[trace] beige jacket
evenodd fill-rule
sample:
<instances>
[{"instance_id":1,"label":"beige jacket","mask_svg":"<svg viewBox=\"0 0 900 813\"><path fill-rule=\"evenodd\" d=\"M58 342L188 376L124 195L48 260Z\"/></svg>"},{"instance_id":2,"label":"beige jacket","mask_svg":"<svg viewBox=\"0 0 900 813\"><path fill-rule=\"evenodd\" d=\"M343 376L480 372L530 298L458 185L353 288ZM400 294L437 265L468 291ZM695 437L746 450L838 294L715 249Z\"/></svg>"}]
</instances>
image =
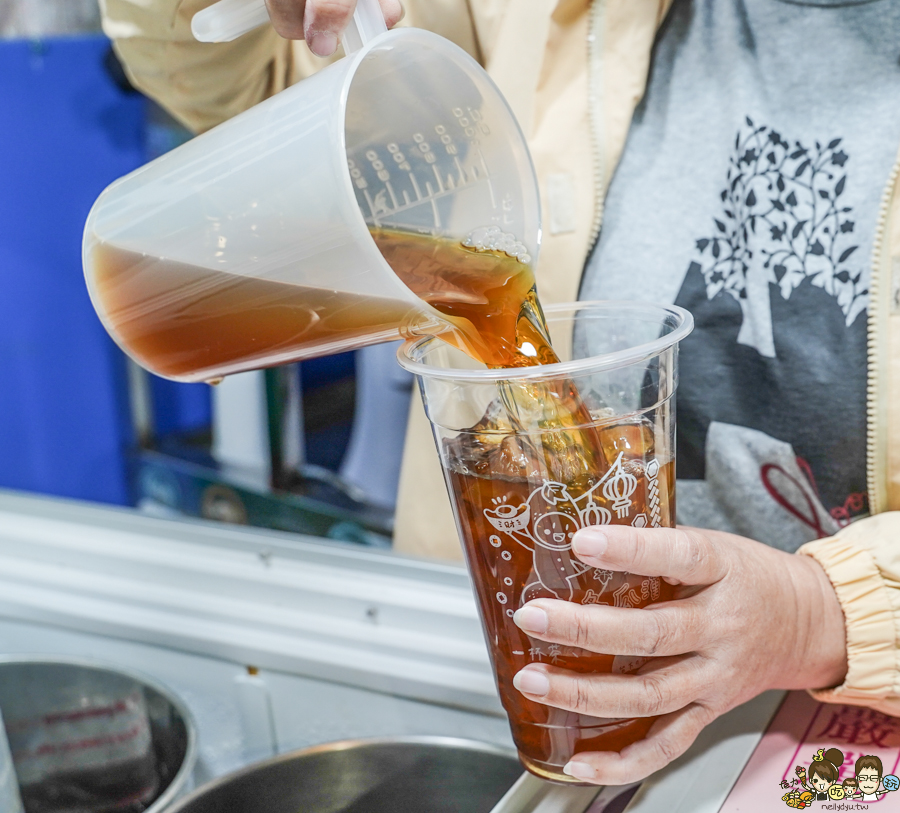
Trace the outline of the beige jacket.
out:
<instances>
[{"instance_id":1,"label":"beige jacket","mask_svg":"<svg viewBox=\"0 0 900 813\"><path fill-rule=\"evenodd\" d=\"M605 192L624 145L632 114L644 91L654 35L672 0L441 0L406 0L407 15L402 24L428 28L453 40L482 62L509 100L528 137L541 188L545 232L537 272L539 290L545 303L575 300L583 264L600 227ZM843 686L816 693L821 699L866 705L900 716L900 387L900 195L897 164L886 182L874 251L869 316L868 447L868 492L874 516L854 523L834 537L805 545L800 551L819 560L834 585L846 617L849 669ZM311 56L304 44L284 41L266 26L228 44L202 45L191 39L189 18L211 0L102 0L105 27L134 82L194 130L202 131L270 96L329 62ZM431 435L416 397L410 419L403 464L395 546L399 551L459 559L460 550Z\"/></svg>"}]
</instances>

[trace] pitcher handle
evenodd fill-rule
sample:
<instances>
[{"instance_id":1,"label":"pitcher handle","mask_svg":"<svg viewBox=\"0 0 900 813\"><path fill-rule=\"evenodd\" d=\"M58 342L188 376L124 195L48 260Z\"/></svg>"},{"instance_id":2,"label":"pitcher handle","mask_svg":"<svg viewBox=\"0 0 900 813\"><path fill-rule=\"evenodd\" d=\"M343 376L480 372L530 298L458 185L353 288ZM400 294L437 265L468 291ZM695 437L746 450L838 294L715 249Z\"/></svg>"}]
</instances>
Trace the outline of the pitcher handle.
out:
<instances>
[{"instance_id":1,"label":"pitcher handle","mask_svg":"<svg viewBox=\"0 0 900 813\"><path fill-rule=\"evenodd\" d=\"M377 36L387 31L387 27L378 0L358 0L352 19L345 32L342 41L346 56L363 48L366 44Z\"/></svg>"},{"instance_id":2,"label":"pitcher handle","mask_svg":"<svg viewBox=\"0 0 900 813\"><path fill-rule=\"evenodd\" d=\"M264 0L219 0L217 2L195 14L191 23L192 34L199 42L229 42L268 21L269 17ZM354 53L375 37L387 30L378 0L358 0L352 19L343 37L345 54Z\"/></svg>"}]
</instances>

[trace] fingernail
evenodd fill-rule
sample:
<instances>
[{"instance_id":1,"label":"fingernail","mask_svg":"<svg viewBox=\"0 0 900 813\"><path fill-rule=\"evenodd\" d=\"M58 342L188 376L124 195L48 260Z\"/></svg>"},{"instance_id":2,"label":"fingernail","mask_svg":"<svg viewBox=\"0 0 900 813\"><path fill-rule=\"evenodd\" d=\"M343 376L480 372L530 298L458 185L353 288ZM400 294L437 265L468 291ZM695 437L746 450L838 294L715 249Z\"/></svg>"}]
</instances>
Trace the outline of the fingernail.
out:
<instances>
[{"instance_id":1,"label":"fingernail","mask_svg":"<svg viewBox=\"0 0 900 813\"><path fill-rule=\"evenodd\" d=\"M564 773L575 778L585 780L593 780L597 777L594 769L587 763L579 761L569 761L563 768Z\"/></svg>"},{"instance_id":2,"label":"fingernail","mask_svg":"<svg viewBox=\"0 0 900 813\"><path fill-rule=\"evenodd\" d=\"M549 624L548 614L542 608L531 606L524 606L515 612L513 619L517 626L526 631L539 634L547 631Z\"/></svg>"},{"instance_id":3,"label":"fingernail","mask_svg":"<svg viewBox=\"0 0 900 813\"><path fill-rule=\"evenodd\" d=\"M322 57L327 57L332 55L336 50L338 41L336 35L329 31L309 31L307 34L307 42L310 49L315 55Z\"/></svg>"},{"instance_id":4,"label":"fingernail","mask_svg":"<svg viewBox=\"0 0 900 813\"><path fill-rule=\"evenodd\" d=\"M550 686L547 676L542 672L535 669L530 669L526 667L515 675L513 679L513 685L520 691L524 693L540 696L546 695L549 691Z\"/></svg>"},{"instance_id":5,"label":"fingernail","mask_svg":"<svg viewBox=\"0 0 900 813\"><path fill-rule=\"evenodd\" d=\"M577 531L573 539L572 548L575 553L580 556L600 557L606 552L608 545L608 537L603 531L591 528L588 528Z\"/></svg>"}]
</instances>

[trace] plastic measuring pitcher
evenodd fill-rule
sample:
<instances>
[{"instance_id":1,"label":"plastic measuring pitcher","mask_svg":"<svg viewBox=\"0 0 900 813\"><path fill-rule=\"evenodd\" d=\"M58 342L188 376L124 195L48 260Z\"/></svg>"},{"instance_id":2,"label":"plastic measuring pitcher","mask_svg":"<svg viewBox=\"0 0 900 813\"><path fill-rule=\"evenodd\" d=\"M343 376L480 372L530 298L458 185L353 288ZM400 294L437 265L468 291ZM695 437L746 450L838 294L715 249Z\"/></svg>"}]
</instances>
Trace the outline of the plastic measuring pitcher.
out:
<instances>
[{"instance_id":1,"label":"plastic measuring pitcher","mask_svg":"<svg viewBox=\"0 0 900 813\"><path fill-rule=\"evenodd\" d=\"M321 71L111 184L96 201L85 226L83 260L90 295L102 322L120 346L139 364L164 377L186 381L213 380L225 375L349 349L423 331L440 331L443 317L400 280L378 246L399 236L421 247L440 239L500 251L527 264L536 259L540 238L539 199L534 171L522 132L496 85L467 53L438 35L410 28L386 32L376 0L362 4L356 18L359 49Z\"/></svg>"}]
</instances>

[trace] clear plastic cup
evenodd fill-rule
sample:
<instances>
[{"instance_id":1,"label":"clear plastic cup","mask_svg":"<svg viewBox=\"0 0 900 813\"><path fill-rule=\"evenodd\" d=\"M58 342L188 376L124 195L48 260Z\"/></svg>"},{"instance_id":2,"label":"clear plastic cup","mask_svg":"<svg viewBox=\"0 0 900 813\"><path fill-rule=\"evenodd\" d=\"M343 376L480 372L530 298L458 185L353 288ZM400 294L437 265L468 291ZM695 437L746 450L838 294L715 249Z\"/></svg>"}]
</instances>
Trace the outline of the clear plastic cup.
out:
<instances>
[{"instance_id":1,"label":"clear plastic cup","mask_svg":"<svg viewBox=\"0 0 900 813\"><path fill-rule=\"evenodd\" d=\"M473 240L495 244L526 263L536 259L541 234L537 183L523 135L502 95L481 67L461 49L436 34L409 28L382 33L348 56L110 185L96 201L84 228L83 261L91 299L108 332L137 363L163 376L182 381L213 380L225 375L395 339L416 330L440 330L441 315L401 281L384 258L371 232L395 231L428 239Z\"/></svg>"},{"instance_id":2,"label":"clear plastic cup","mask_svg":"<svg viewBox=\"0 0 900 813\"><path fill-rule=\"evenodd\" d=\"M675 521L675 395L678 342L692 330L692 316L681 308L629 302L587 302L548 307L546 313L552 341L561 364L491 371L433 337L406 343L397 354L401 365L417 375L427 414L431 421L503 703L522 762L533 774L559 782L573 782L561 770L573 755L582 751L619 750L644 736L654 719L600 719L528 701L512 684L513 676L528 663L541 662L580 672L633 673L645 660L554 645L527 636L513 623L512 614L532 598L555 598L587 604L639 607L669 598L669 586L657 578L592 569L579 561L570 551L574 531L590 525L627 524L637 527L672 526Z\"/></svg>"}]
</instances>

